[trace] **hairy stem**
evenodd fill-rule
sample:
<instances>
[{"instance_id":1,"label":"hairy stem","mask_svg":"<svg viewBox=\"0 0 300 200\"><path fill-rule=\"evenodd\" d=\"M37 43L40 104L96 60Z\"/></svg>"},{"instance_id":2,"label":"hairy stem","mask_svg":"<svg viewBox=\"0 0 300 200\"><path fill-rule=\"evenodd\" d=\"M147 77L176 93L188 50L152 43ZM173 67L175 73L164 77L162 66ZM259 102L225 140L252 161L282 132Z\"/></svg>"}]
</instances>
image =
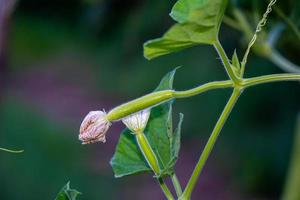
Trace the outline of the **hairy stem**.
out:
<instances>
[{"instance_id":1,"label":"hairy stem","mask_svg":"<svg viewBox=\"0 0 300 200\"><path fill-rule=\"evenodd\" d=\"M196 184L204 166L211 152L224 125L230 114L242 91L239 89L234 89L234 90L229 100L224 109L215 126L208 141L205 146L203 151L197 163L188 183L182 195L179 199L180 200L189 200L191 196L193 190Z\"/></svg>"},{"instance_id":2,"label":"hairy stem","mask_svg":"<svg viewBox=\"0 0 300 200\"><path fill-rule=\"evenodd\" d=\"M238 85L240 82L240 78L235 74L227 56L226 53L221 44L218 39L218 41L214 43L214 46L217 52L221 59L227 73L229 77L234 83Z\"/></svg>"}]
</instances>

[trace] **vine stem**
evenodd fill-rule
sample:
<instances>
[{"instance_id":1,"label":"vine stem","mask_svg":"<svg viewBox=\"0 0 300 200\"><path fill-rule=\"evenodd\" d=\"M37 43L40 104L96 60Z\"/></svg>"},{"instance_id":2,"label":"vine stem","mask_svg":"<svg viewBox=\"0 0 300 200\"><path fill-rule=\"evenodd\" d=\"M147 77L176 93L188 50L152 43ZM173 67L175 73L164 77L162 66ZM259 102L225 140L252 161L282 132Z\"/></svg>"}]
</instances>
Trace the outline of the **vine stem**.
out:
<instances>
[{"instance_id":1,"label":"vine stem","mask_svg":"<svg viewBox=\"0 0 300 200\"><path fill-rule=\"evenodd\" d=\"M182 91L168 90L164 90L148 94L116 107L110 111L107 115L107 119L110 121L116 121L121 119L129 115L148 108L173 100L177 98L187 98L193 96L198 95L204 92L215 89L234 88L234 87L245 88L250 87L256 85L274 82L283 81L300 81L300 74L294 73L295 74L289 73L283 73L281 74L275 74L243 79L239 80L238 85L231 80L210 82L191 89Z\"/></svg>"},{"instance_id":2,"label":"vine stem","mask_svg":"<svg viewBox=\"0 0 300 200\"><path fill-rule=\"evenodd\" d=\"M244 79L242 86L245 88L248 87L254 86L256 85L268 83L282 81L295 81L300 80L300 74L283 73L281 74L274 74L261 76L253 78Z\"/></svg>"},{"instance_id":3,"label":"vine stem","mask_svg":"<svg viewBox=\"0 0 300 200\"><path fill-rule=\"evenodd\" d=\"M242 90L238 88L235 88L221 115L220 116L211 134L197 163L192 174L186 187L182 195L179 199L180 200L189 200L191 196L193 190L196 184L205 164L210 154L223 127L231 112L239 97L242 92Z\"/></svg>"}]
</instances>

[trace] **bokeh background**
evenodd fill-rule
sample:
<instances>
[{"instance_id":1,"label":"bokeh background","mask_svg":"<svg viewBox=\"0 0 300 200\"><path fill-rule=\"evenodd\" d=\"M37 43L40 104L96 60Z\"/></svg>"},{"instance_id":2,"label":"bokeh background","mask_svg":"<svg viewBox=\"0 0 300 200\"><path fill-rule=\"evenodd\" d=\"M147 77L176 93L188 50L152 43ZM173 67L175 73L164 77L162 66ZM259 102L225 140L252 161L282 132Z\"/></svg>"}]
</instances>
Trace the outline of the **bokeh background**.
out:
<instances>
[{"instance_id":1,"label":"bokeh background","mask_svg":"<svg viewBox=\"0 0 300 200\"><path fill-rule=\"evenodd\" d=\"M109 161L113 154L120 132L125 127L120 123L114 124L108 135L106 144L81 145L77 138L81 121L87 112L104 108L108 110L119 104L152 91L164 75L178 66L182 66L177 72L175 79L175 88L179 90L187 89L212 80L222 80L227 78L215 51L211 46L196 47L151 61L144 60L142 45L146 40L158 37L173 23L168 14L175 0L45 0L19 0L10 13L3 11L4 3L13 0L0 0L0 9L2 41L0 100L0 147L26 150L21 154L10 154L0 151L0 200L28 200L53 199L58 191L67 181L71 181L71 187L78 189L82 194L79 199L93 200L105 199L144 200L163 199L163 195L151 174L141 175L115 179ZM205 168L193 196L193 199L222 200L279 199L282 193L289 163L296 129L297 116L300 109L300 84L295 82L259 86L246 91L233 111ZM182 136L182 147L176 169L180 180L185 185L209 135L230 94L230 90L219 90L210 92L188 99L175 101L175 114L181 112L185 114ZM300 42L288 27L279 41L278 47L282 54L295 63L299 63ZM249 76L283 72L269 61L252 53L245 76ZM223 24L220 39L230 56L236 47L241 57L245 46L241 41L243 35ZM266 5L265 1L244 1L231 1L231 5L239 6L252 19L252 13L263 13ZM293 13L295 23L299 22L300 8L295 6L298 0L285 0L277 5L288 15ZM272 12L268 27L282 20Z\"/></svg>"}]
</instances>

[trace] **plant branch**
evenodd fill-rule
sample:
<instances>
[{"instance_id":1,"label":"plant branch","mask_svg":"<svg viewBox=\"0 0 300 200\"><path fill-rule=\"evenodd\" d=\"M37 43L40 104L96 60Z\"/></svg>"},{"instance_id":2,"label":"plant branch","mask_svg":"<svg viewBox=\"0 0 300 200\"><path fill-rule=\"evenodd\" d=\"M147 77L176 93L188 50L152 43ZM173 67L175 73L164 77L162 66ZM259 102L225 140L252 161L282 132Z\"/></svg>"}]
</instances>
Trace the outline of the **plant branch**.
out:
<instances>
[{"instance_id":1,"label":"plant branch","mask_svg":"<svg viewBox=\"0 0 300 200\"><path fill-rule=\"evenodd\" d=\"M229 100L224 109L215 126L208 141L205 146L203 151L199 159L188 183L182 195L179 199L180 200L189 200L191 196L193 190L201 173L204 166L210 154L223 127L230 114L242 91L239 89L234 89L234 90Z\"/></svg>"},{"instance_id":2,"label":"plant branch","mask_svg":"<svg viewBox=\"0 0 300 200\"><path fill-rule=\"evenodd\" d=\"M274 74L262 76L257 77L253 78L244 79L242 86L245 88L261 84L269 83L273 82L284 81L300 81L300 74L294 74L284 73L282 74Z\"/></svg>"},{"instance_id":3,"label":"plant branch","mask_svg":"<svg viewBox=\"0 0 300 200\"><path fill-rule=\"evenodd\" d=\"M218 41L214 43L214 46L217 52L221 59L227 73L229 77L234 83L234 84L238 85L240 82L240 78L234 73L233 68L232 68L228 58L225 51L222 46L219 40L216 40Z\"/></svg>"}]
</instances>

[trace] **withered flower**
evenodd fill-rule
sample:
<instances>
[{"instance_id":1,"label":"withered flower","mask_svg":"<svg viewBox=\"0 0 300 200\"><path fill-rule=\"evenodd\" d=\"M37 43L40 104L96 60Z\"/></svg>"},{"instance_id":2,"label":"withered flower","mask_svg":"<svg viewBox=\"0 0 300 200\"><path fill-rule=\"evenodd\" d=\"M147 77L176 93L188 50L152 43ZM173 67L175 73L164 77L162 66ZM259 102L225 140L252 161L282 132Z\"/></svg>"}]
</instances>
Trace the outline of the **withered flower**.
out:
<instances>
[{"instance_id":1,"label":"withered flower","mask_svg":"<svg viewBox=\"0 0 300 200\"><path fill-rule=\"evenodd\" d=\"M87 115L82 122L80 129L79 140L81 140L83 145L84 144L88 144L93 143L100 141L104 143L106 140L105 136L111 124L107 119L107 114L103 111L92 111L87 114Z\"/></svg>"}]
</instances>

